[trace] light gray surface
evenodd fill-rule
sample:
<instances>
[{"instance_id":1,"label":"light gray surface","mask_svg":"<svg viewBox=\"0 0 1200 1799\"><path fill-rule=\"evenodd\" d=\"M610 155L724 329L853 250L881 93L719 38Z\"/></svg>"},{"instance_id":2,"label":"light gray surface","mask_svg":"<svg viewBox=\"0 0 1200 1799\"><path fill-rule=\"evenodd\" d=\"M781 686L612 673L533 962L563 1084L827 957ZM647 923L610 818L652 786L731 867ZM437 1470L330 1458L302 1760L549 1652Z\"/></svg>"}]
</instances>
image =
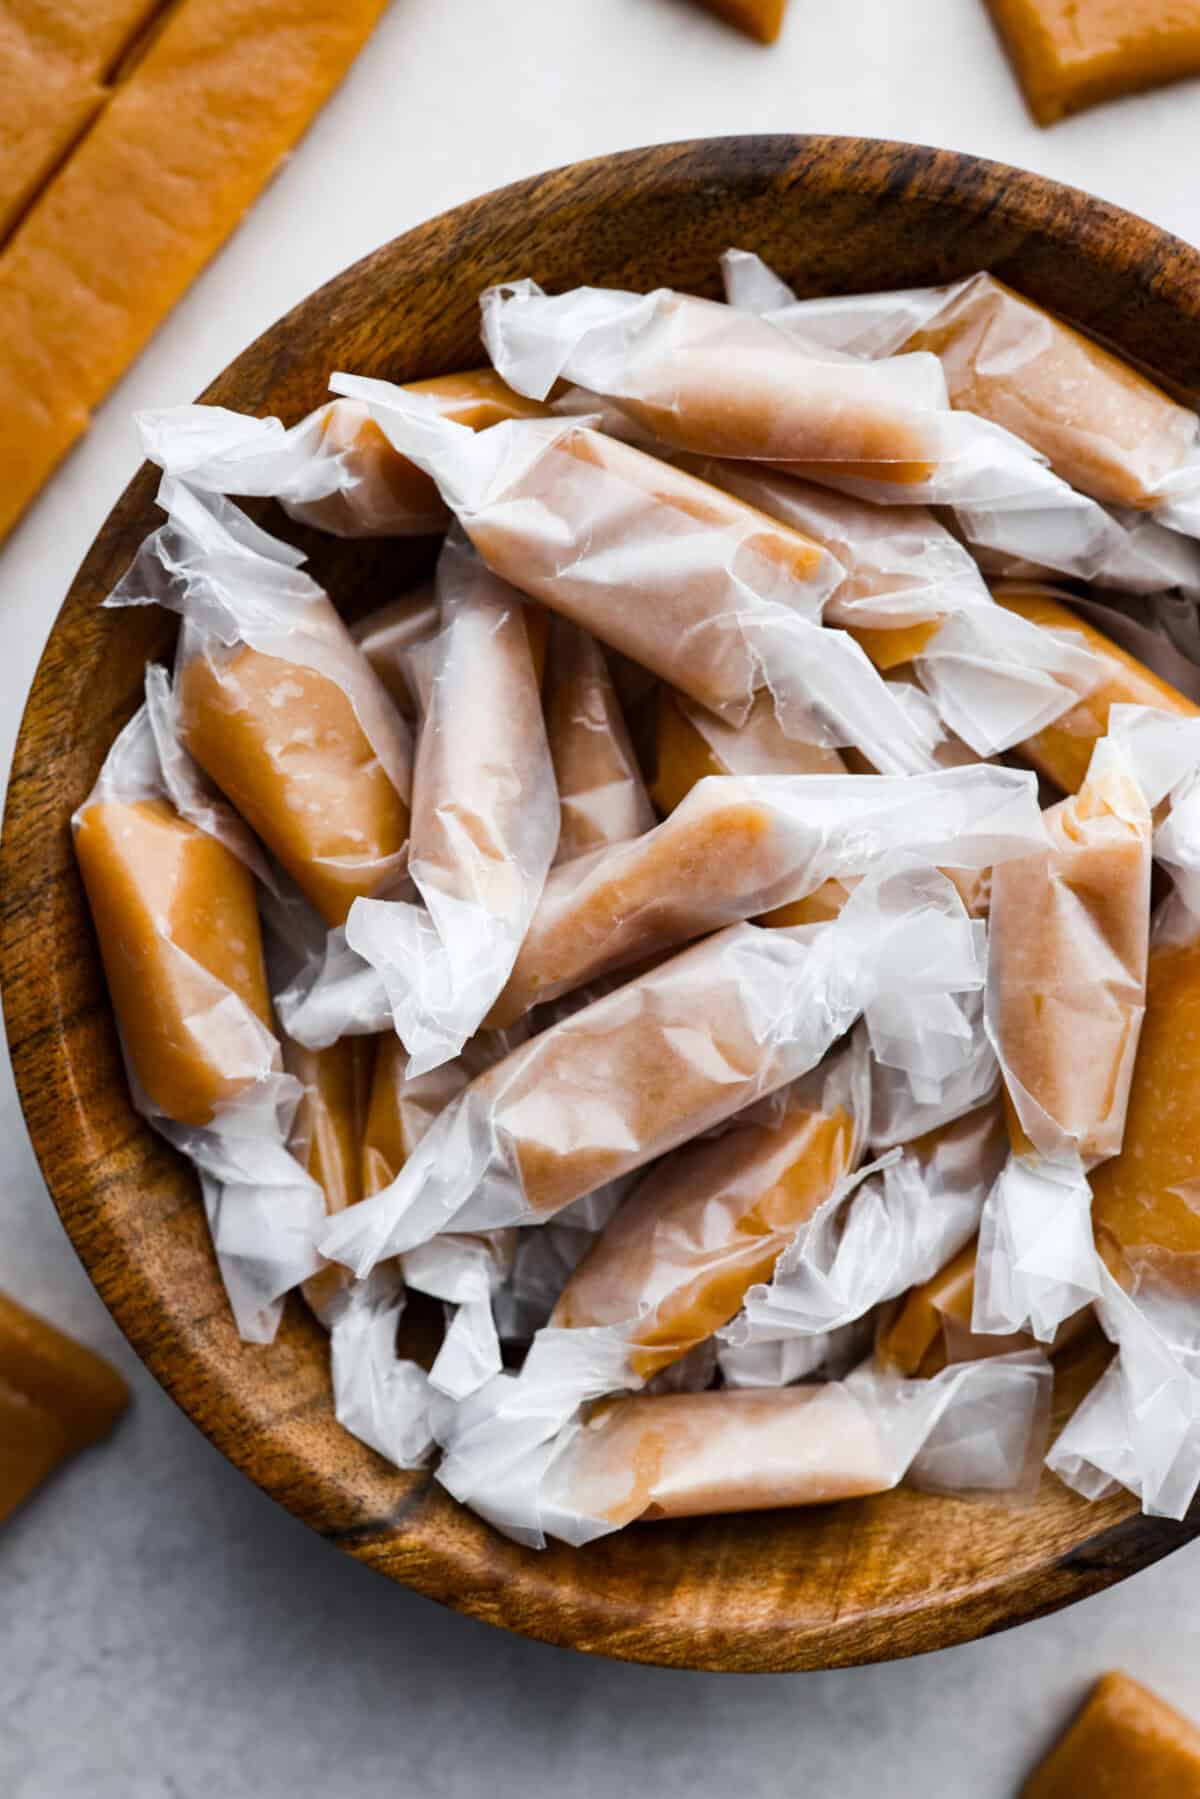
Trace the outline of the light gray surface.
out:
<instances>
[{"instance_id":1,"label":"light gray surface","mask_svg":"<svg viewBox=\"0 0 1200 1799\"><path fill-rule=\"evenodd\" d=\"M1200 1548L1185 1551L1113 1592L1015 1633L908 1664L822 1676L734 1679L618 1667L519 1642L393 1588L309 1535L224 1464L133 1362L81 1273L43 1192L5 1066L0 1071L0 1283L119 1360L134 1380L137 1404L115 1442L72 1466L0 1535L0 1793L7 1799L296 1799L424 1793L432 1798L583 1799L629 1790L678 1799L838 1793L840 1799L1003 1799L1096 1672L1118 1662L1200 1715ZM1043 134L1028 122L979 0L794 0L782 44L765 53L681 0L398 0L349 80L237 237L176 312L0 557L0 765L6 769L24 695L59 599L90 540L136 463L131 410L191 398L247 341L301 295L382 240L477 192L544 167L639 143L726 132L820 130L934 141L1034 167L1137 209L1194 241L1200 234L1200 192L1193 176L1198 84L1112 106Z\"/></svg>"}]
</instances>

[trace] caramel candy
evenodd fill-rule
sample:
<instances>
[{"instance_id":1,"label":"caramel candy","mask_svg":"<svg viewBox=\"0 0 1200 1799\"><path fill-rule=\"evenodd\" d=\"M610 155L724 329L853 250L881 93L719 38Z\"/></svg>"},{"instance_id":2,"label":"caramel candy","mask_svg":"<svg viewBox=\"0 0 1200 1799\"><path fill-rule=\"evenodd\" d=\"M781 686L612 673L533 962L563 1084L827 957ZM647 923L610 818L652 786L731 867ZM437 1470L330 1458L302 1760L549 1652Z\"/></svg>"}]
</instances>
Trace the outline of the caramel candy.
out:
<instances>
[{"instance_id":1,"label":"caramel candy","mask_svg":"<svg viewBox=\"0 0 1200 1799\"><path fill-rule=\"evenodd\" d=\"M0 1522L7 1518L62 1461L106 1436L128 1404L129 1390L123 1378L104 1360L0 1293Z\"/></svg>"},{"instance_id":2,"label":"caramel candy","mask_svg":"<svg viewBox=\"0 0 1200 1799\"><path fill-rule=\"evenodd\" d=\"M401 714L410 721L415 720L417 710L412 687L406 669L407 652L436 634L440 623L440 610L433 582L429 581L392 603L370 614L353 627L352 635Z\"/></svg>"},{"instance_id":3,"label":"caramel candy","mask_svg":"<svg viewBox=\"0 0 1200 1799\"><path fill-rule=\"evenodd\" d=\"M1004 863L993 871L987 1013L1014 1116L1010 1118L1015 1149L1025 1152L1031 1138L1042 1155L1072 1147L1087 1163L1119 1152L1144 1003L1151 869L1151 818L1137 781L1102 756L1108 743L1099 744L1089 775L1079 793L1043 814L1051 846L1045 853Z\"/></svg>"},{"instance_id":4,"label":"caramel candy","mask_svg":"<svg viewBox=\"0 0 1200 1799\"><path fill-rule=\"evenodd\" d=\"M384 7L380 0L188 0L175 8L94 123L43 189L0 255L0 402L7 426L0 440L0 535L7 531L62 456L87 427L89 417L196 275L228 235L346 70Z\"/></svg>"},{"instance_id":5,"label":"caramel candy","mask_svg":"<svg viewBox=\"0 0 1200 1799\"><path fill-rule=\"evenodd\" d=\"M112 1001L130 1073L155 1110L180 1123L201 1126L264 1072L264 1044L253 1020L270 1029L271 1013L253 879L243 864L220 842L178 816L165 800L100 800L86 805L75 826L75 847L99 942ZM226 1002L232 994L248 1010L231 1012Z\"/></svg>"},{"instance_id":6,"label":"caramel candy","mask_svg":"<svg viewBox=\"0 0 1200 1799\"><path fill-rule=\"evenodd\" d=\"M567 619L553 620L550 643L546 727L561 807L561 825L556 861L562 863L596 849L635 838L654 826L654 816L602 648L591 635Z\"/></svg>"},{"instance_id":7,"label":"caramel candy","mask_svg":"<svg viewBox=\"0 0 1200 1799\"><path fill-rule=\"evenodd\" d=\"M1092 1174L1093 1222L1097 1244L1115 1275L1126 1285L1141 1283L1194 1297L1200 1290L1200 1216L1194 1199L1200 1172L1200 943L1185 947L1157 947L1150 958L1144 1021L1131 1085L1122 1153Z\"/></svg>"},{"instance_id":8,"label":"caramel candy","mask_svg":"<svg viewBox=\"0 0 1200 1799\"><path fill-rule=\"evenodd\" d=\"M833 1383L778 1390L750 1389L628 1397L597 1407L552 1475L570 1509L620 1527L637 1519L649 1520L825 1503L886 1490L896 1478L871 1411L845 1385Z\"/></svg>"},{"instance_id":9,"label":"caramel candy","mask_svg":"<svg viewBox=\"0 0 1200 1799\"><path fill-rule=\"evenodd\" d=\"M1003 607L1047 629L1077 633L1101 664L1102 676L1096 687L1075 706L1020 747L1021 753L1036 769L1066 793L1076 793L1084 782L1094 745L1107 731L1109 708L1114 704L1136 704L1187 716L1197 715L1200 708L1132 657L1128 652L1078 617L1051 590L1017 584L997 586L994 597Z\"/></svg>"},{"instance_id":10,"label":"caramel candy","mask_svg":"<svg viewBox=\"0 0 1200 1799\"><path fill-rule=\"evenodd\" d=\"M241 645L230 651L208 644L186 660L175 681L181 735L187 749L276 856L329 925L343 924L355 897L374 893L399 875L409 827L409 806L378 758L345 689L327 673Z\"/></svg>"},{"instance_id":11,"label":"caramel candy","mask_svg":"<svg viewBox=\"0 0 1200 1799\"><path fill-rule=\"evenodd\" d=\"M1036 1340L1026 1334L975 1334L972 1330L977 1239L973 1239L945 1267L927 1281L915 1287L890 1309L876 1337L876 1360L906 1376L932 1377L951 1363L1035 1348ZM1077 1338L1091 1323L1091 1309L1085 1307L1060 1324L1048 1353L1055 1354Z\"/></svg>"},{"instance_id":12,"label":"caramel candy","mask_svg":"<svg viewBox=\"0 0 1200 1799\"><path fill-rule=\"evenodd\" d=\"M553 436L506 491L506 501L462 520L478 551L491 568L511 584L587 628L605 643L640 662L710 709L744 716L756 685L764 684L759 657L746 640L741 624L774 614L767 599L792 608L826 592L837 567L819 546L720 490L634 447L583 426ZM644 570L632 546L650 533ZM566 521L561 529L548 530L546 519ZM678 571L672 575L672 556L678 551Z\"/></svg>"},{"instance_id":13,"label":"caramel candy","mask_svg":"<svg viewBox=\"0 0 1200 1799\"><path fill-rule=\"evenodd\" d=\"M1021 1789L1021 1799L1135 1799L1200 1799L1200 1733L1183 1715L1122 1672L1113 1671L1100 1678L1076 1720Z\"/></svg>"},{"instance_id":14,"label":"caramel candy","mask_svg":"<svg viewBox=\"0 0 1200 1799\"><path fill-rule=\"evenodd\" d=\"M423 1075L409 1079L405 1074L408 1053L398 1038L391 1034L379 1040L361 1149L361 1183L363 1194L375 1194L393 1181L439 1112L467 1085L472 1075L462 1057L453 1059Z\"/></svg>"},{"instance_id":15,"label":"caramel candy","mask_svg":"<svg viewBox=\"0 0 1200 1799\"><path fill-rule=\"evenodd\" d=\"M637 1350L630 1358L633 1373L649 1377L713 1334L737 1313L751 1284L769 1279L777 1258L794 1234L852 1167L861 1136L855 1121L842 1105L820 1109L820 1089L802 1082L779 1125L737 1124L717 1138L689 1145L663 1160L620 1207L564 1287L550 1325L571 1328L607 1325L626 1327Z\"/></svg>"},{"instance_id":16,"label":"caramel candy","mask_svg":"<svg viewBox=\"0 0 1200 1799\"><path fill-rule=\"evenodd\" d=\"M324 1192L326 1211L332 1215L359 1201L362 1196L362 1141L376 1040L348 1037L322 1050L309 1050L287 1040L284 1052L285 1067L302 1083L304 1090L293 1129L292 1150ZM317 1315L322 1317L333 1297L347 1285L347 1270L330 1263L303 1284L304 1297Z\"/></svg>"},{"instance_id":17,"label":"caramel candy","mask_svg":"<svg viewBox=\"0 0 1200 1799\"><path fill-rule=\"evenodd\" d=\"M354 483L348 489L314 500L285 505L290 515L338 536L408 535L443 531L451 518L432 478L394 449L361 402L336 398L321 409L321 448L341 458ZM404 391L426 397L442 416L477 431L511 418L541 416L548 409L541 403L516 393L489 367L408 384Z\"/></svg>"},{"instance_id":18,"label":"caramel candy","mask_svg":"<svg viewBox=\"0 0 1200 1799\"><path fill-rule=\"evenodd\" d=\"M988 0L1035 119L1044 126L1106 100L1200 73L1200 4L1192 0L1074 0Z\"/></svg>"},{"instance_id":19,"label":"caramel candy","mask_svg":"<svg viewBox=\"0 0 1200 1799\"><path fill-rule=\"evenodd\" d=\"M773 44L778 37L782 26L787 0L700 0L707 9L726 20L752 38L765 45Z\"/></svg>"},{"instance_id":20,"label":"caramel candy","mask_svg":"<svg viewBox=\"0 0 1200 1799\"><path fill-rule=\"evenodd\" d=\"M1077 489L1105 503L1144 509L1156 504L1162 481L1185 462L1197 436L1196 417L1127 363L985 273L965 283L951 301L905 343L905 350L929 350L941 360L952 404L1004 426L1046 456L1053 470ZM1198 68L1200 64L1200 3L1195 10Z\"/></svg>"},{"instance_id":21,"label":"caramel candy","mask_svg":"<svg viewBox=\"0 0 1200 1799\"><path fill-rule=\"evenodd\" d=\"M744 724L734 728L692 704L685 696L663 685L657 699L656 770L652 791L656 803L663 812L672 812L703 777L715 774L747 775L773 773L815 774L847 772L847 763L837 751L787 737L779 726L770 693L759 693Z\"/></svg>"}]
</instances>

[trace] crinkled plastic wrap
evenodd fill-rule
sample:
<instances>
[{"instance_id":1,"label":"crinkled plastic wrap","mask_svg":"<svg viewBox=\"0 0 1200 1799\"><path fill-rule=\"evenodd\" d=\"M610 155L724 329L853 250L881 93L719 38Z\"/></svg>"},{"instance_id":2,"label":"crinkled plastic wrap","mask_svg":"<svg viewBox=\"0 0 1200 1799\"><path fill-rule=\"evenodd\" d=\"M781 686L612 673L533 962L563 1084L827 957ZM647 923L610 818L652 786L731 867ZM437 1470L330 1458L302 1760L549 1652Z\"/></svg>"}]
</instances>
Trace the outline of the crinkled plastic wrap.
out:
<instances>
[{"instance_id":1,"label":"crinkled plastic wrap","mask_svg":"<svg viewBox=\"0 0 1200 1799\"><path fill-rule=\"evenodd\" d=\"M363 398L394 443L432 473L482 557L498 574L734 724L743 723L758 692L771 693L784 733L829 747L855 742L883 772L914 772L926 767L939 732L901 705L851 638L819 627L821 607L843 578L840 564L819 546L678 468L573 420L527 420L501 425L477 436L416 406L411 394L382 382L335 374L332 386Z\"/></svg>"},{"instance_id":2,"label":"crinkled plastic wrap","mask_svg":"<svg viewBox=\"0 0 1200 1799\"><path fill-rule=\"evenodd\" d=\"M937 873L884 870L862 883L833 924L786 932L736 925L648 971L541 1033L475 1081L441 1116L390 1188L331 1223L323 1248L363 1274L380 1259L410 1248L445 1230L482 1229L548 1217L592 1189L645 1164L813 1068L858 1016L902 991L913 998L975 990L982 985L982 928L968 919L951 884ZM919 1033L890 1043L891 1060L923 1059L925 1040Z\"/></svg>"},{"instance_id":3,"label":"crinkled plastic wrap","mask_svg":"<svg viewBox=\"0 0 1200 1799\"><path fill-rule=\"evenodd\" d=\"M321 1190L285 1147L301 1088L284 1070L273 1028L253 879L248 869L224 843L178 813L171 800L147 706L118 735L92 792L73 818L76 852L99 941L135 1106L197 1169L217 1259L240 1334L249 1341L270 1342L278 1326L284 1293L317 1272L325 1206Z\"/></svg>"},{"instance_id":4,"label":"crinkled plastic wrap","mask_svg":"<svg viewBox=\"0 0 1200 1799\"><path fill-rule=\"evenodd\" d=\"M705 775L737 775L846 773L846 763L837 751L788 737L781 729L769 694L758 695L744 723L735 727L662 683L656 698L654 800L662 812L670 813Z\"/></svg>"},{"instance_id":5,"label":"crinkled plastic wrap","mask_svg":"<svg viewBox=\"0 0 1200 1799\"><path fill-rule=\"evenodd\" d=\"M384 978L396 1032L410 1052L409 1074L420 1074L457 1055L503 990L537 904L559 838L560 808L521 597L486 568L460 539L448 538L437 569L443 624L422 666L423 710L414 780L409 872L425 907L400 900L358 900L346 924L347 944Z\"/></svg>"},{"instance_id":6,"label":"crinkled plastic wrap","mask_svg":"<svg viewBox=\"0 0 1200 1799\"><path fill-rule=\"evenodd\" d=\"M1118 517L1053 470L1021 426L1054 441L1056 455L1068 445L1076 426L1075 460L1098 470L1104 461L1104 442L1081 421L1079 395L1063 419L1054 412L1066 369L1053 351L1041 376L1027 390L1019 374L1010 383L1004 354L998 354L992 380L961 384L950 369L950 401L961 406L968 393L988 410L960 410L937 418L938 443L932 475L905 488L849 474L828 463L807 468L816 478L864 498L952 506L960 529L973 549L1020 574L1036 568L1149 592L1169 584L1154 546L1141 540L1136 515ZM912 340L915 349L898 360L922 353L921 328L939 308L945 289L801 301L753 255L732 250L721 260L731 305L756 314L815 356L884 357L884 368L896 361L895 348ZM1136 428L1140 405L1131 404L1128 386L1116 408L1090 368L1087 401L1093 419L1106 414L1110 427L1123 411L1123 430ZM1173 440L1176 414L1191 418L1146 382L1155 414L1165 405L1158 447ZM1194 479L1190 458L1175 479L1189 495ZM1071 333L1081 357L1090 350L1098 360L1107 354ZM1114 358L1106 358L1136 386L1143 380ZM1109 441L1110 452L1129 458L1122 446ZM1007 389L1007 404L996 400L1000 387Z\"/></svg>"},{"instance_id":7,"label":"crinkled plastic wrap","mask_svg":"<svg viewBox=\"0 0 1200 1799\"><path fill-rule=\"evenodd\" d=\"M655 831L566 865L551 874L504 991L490 1015L493 1025L510 1024L539 1002L557 997L595 977L702 934L804 898L831 880L862 876L900 850L921 861L983 868L1041 846L1045 840L1033 777L1025 771L981 765L907 778L836 776L717 776L703 779Z\"/></svg>"},{"instance_id":8,"label":"crinkled plastic wrap","mask_svg":"<svg viewBox=\"0 0 1200 1799\"><path fill-rule=\"evenodd\" d=\"M483 1391L477 1411L457 1417L437 1479L510 1537L540 1548L548 1535L580 1545L636 1521L823 1503L890 1490L908 1473L934 1489L998 1491L1019 1483L1038 1453L1048 1404L1049 1366L1035 1353L949 1369L931 1381L907 1382L864 1367L842 1381L770 1391L752 1390L633 1396L603 1404L583 1420L558 1425L547 1435L553 1402L523 1395L519 1379Z\"/></svg>"},{"instance_id":9,"label":"crinkled plastic wrap","mask_svg":"<svg viewBox=\"0 0 1200 1799\"><path fill-rule=\"evenodd\" d=\"M138 414L136 421L146 457L197 491L231 495L274 497L292 518L344 538L410 536L444 531L450 515L428 475L397 453L361 403L344 399L326 403L289 430L277 418L258 418L211 406L183 406ZM413 384L409 389L444 417L479 431L507 418L539 415L545 408L511 391L492 369L480 369Z\"/></svg>"},{"instance_id":10,"label":"crinkled plastic wrap","mask_svg":"<svg viewBox=\"0 0 1200 1799\"><path fill-rule=\"evenodd\" d=\"M298 553L262 532L224 498L197 495L177 481L165 478L158 495L168 521L148 538L107 604L119 606L157 603L182 615L175 684L177 725L182 742L330 925L343 923L355 896L379 892L402 877L408 836L411 747L407 726L323 591L297 567Z\"/></svg>"},{"instance_id":11,"label":"crinkled plastic wrap","mask_svg":"<svg viewBox=\"0 0 1200 1799\"><path fill-rule=\"evenodd\" d=\"M885 508L832 492L777 471L710 458L688 463L699 475L826 546L847 571L846 579L824 608L825 623L849 629L881 671L912 661L946 725L983 757L1011 747L1073 706L1094 685L1098 675L1083 647L1006 615L995 606L973 558L924 507Z\"/></svg>"},{"instance_id":12,"label":"crinkled plastic wrap","mask_svg":"<svg viewBox=\"0 0 1200 1799\"><path fill-rule=\"evenodd\" d=\"M400 1358L396 1351L397 1330L405 1305L404 1285L399 1269L392 1263L374 1270L366 1280L344 1287L329 1307L331 1369L335 1415L344 1428L402 1469L423 1465L435 1444L430 1419L433 1392L429 1377L416 1361Z\"/></svg>"},{"instance_id":13,"label":"crinkled plastic wrap","mask_svg":"<svg viewBox=\"0 0 1200 1799\"><path fill-rule=\"evenodd\" d=\"M556 618L551 627L546 688L546 725L561 808L561 825L555 861L562 863L601 847L638 837L654 825L654 814L602 648L589 633L566 618Z\"/></svg>"},{"instance_id":14,"label":"crinkled plastic wrap","mask_svg":"<svg viewBox=\"0 0 1200 1799\"><path fill-rule=\"evenodd\" d=\"M748 1290L743 1311L721 1333L730 1344L743 1345L822 1335L841 1329L935 1273L974 1236L989 1187L1003 1164L1005 1144L999 1108L992 1104L901 1150L892 1150L877 1164L843 1180L794 1236L777 1261L771 1282Z\"/></svg>"},{"instance_id":15,"label":"crinkled plastic wrap","mask_svg":"<svg viewBox=\"0 0 1200 1799\"><path fill-rule=\"evenodd\" d=\"M1061 1322L1096 1293L1097 1267L1092 1241L1087 1170L1119 1152L1144 1009L1151 872L1151 813L1130 761L1112 737L1099 740L1081 791L1045 814L1051 846L1039 856L998 867L993 873L986 1025L1003 1072L1015 1154L988 1200L981 1226L974 1329L1007 1334L1028 1327L1047 1341Z\"/></svg>"}]
</instances>

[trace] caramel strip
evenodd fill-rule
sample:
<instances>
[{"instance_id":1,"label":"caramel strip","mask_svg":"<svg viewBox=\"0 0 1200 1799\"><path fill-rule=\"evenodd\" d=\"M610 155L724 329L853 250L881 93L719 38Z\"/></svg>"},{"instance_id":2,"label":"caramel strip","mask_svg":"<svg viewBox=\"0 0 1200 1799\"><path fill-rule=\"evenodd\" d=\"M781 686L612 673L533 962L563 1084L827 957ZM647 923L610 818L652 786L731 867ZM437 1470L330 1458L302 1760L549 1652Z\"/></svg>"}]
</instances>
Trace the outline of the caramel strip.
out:
<instances>
[{"instance_id":1,"label":"caramel strip","mask_svg":"<svg viewBox=\"0 0 1200 1799\"><path fill-rule=\"evenodd\" d=\"M1124 0L1120 5L1114 0L989 0L990 8L1035 119L1044 126L1103 101L1200 73L1200 7L1195 0Z\"/></svg>"},{"instance_id":2,"label":"caramel strip","mask_svg":"<svg viewBox=\"0 0 1200 1799\"><path fill-rule=\"evenodd\" d=\"M1021 1789L1021 1799L1081 1799L1084 1794L1099 1799L1200 1799L1200 1731L1176 1710L1122 1672L1113 1671L1100 1678L1080 1714Z\"/></svg>"}]
</instances>

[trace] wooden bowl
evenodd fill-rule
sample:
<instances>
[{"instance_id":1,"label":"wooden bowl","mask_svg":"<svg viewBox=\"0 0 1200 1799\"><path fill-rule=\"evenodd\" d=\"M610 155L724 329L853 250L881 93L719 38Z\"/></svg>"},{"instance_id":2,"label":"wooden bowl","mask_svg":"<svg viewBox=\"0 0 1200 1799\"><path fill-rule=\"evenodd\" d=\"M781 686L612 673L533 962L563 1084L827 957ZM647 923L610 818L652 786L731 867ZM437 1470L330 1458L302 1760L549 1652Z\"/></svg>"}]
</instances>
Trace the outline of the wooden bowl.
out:
<instances>
[{"instance_id":1,"label":"wooden bowl","mask_svg":"<svg viewBox=\"0 0 1200 1799\"><path fill-rule=\"evenodd\" d=\"M719 1670L809 1669L891 1658L966 1640L1053 1609L1115 1582L1187 1541L1200 1526L1142 1519L1125 1496L1088 1506L1046 1474L1032 1508L951 1501L904 1491L832 1507L635 1527L581 1551L519 1549L451 1501L428 1473L399 1473L339 1429L332 1416L326 1338L296 1301L271 1349L242 1345L232 1328L191 1173L131 1112L99 962L72 854L68 821L140 695L144 662L170 653L175 622L156 610L110 613L97 609L154 523L156 472L143 468L109 517L79 572L47 643L17 745L0 858L0 972L15 1076L34 1144L64 1224L107 1306L153 1374L234 1464L319 1533L396 1580L482 1619L554 1643L646 1662ZM656 147L557 170L460 207L384 247L311 296L243 353L203 398L293 422L325 397L327 374L337 367L404 381L479 363L476 298L488 283L528 275L555 289L587 282L645 289L662 284L716 295L718 254L731 244L760 252L805 294L943 282L985 267L1190 392L1200 388L1200 255L1144 221L1046 179L946 152L870 141L776 136ZM350 613L385 600L430 565L431 544L347 544L302 533L316 572ZM1104 1361L1096 1344L1065 1363L1057 1386L1064 1415Z\"/></svg>"}]
</instances>

